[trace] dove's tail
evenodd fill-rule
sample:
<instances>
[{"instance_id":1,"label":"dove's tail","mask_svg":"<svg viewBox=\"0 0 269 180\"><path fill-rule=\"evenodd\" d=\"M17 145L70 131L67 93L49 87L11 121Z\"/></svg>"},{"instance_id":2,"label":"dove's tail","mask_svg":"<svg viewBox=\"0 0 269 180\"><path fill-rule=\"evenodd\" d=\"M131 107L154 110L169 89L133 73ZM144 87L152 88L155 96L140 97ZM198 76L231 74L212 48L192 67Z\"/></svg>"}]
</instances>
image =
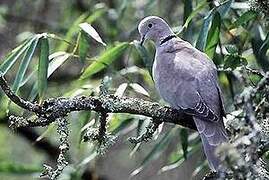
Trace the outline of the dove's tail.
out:
<instances>
[{"instance_id":1,"label":"dove's tail","mask_svg":"<svg viewBox=\"0 0 269 180\"><path fill-rule=\"evenodd\" d=\"M207 158L209 165L211 169L212 170L216 172L217 171L220 164L220 160L218 156L217 158L216 152L216 148L222 143L228 141L228 137L222 120L221 118L218 122L213 122L197 119L199 118L194 118L195 123L199 132L202 142L205 154Z\"/></svg>"}]
</instances>

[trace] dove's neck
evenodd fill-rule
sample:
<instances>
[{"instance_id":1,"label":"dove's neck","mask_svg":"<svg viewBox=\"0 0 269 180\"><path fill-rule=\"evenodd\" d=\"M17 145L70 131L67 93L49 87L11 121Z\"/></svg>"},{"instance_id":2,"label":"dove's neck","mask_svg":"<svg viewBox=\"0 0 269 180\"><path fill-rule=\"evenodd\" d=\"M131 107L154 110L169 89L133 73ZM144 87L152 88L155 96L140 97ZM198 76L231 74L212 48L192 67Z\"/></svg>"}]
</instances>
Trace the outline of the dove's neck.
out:
<instances>
[{"instance_id":1,"label":"dove's neck","mask_svg":"<svg viewBox=\"0 0 269 180\"><path fill-rule=\"evenodd\" d=\"M156 47L158 47L171 39L173 39L175 36L176 38L176 36L170 28L168 26L168 28L160 33L159 34L159 35L156 39L155 43Z\"/></svg>"}]
</instances>

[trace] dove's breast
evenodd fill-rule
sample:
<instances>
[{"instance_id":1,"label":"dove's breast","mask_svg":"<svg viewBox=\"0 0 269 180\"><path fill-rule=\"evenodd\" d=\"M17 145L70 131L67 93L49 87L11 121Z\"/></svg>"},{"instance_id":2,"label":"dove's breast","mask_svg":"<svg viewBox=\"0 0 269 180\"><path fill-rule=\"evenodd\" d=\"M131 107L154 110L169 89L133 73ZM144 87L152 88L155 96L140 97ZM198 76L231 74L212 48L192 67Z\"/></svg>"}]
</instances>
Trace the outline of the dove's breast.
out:
<instances>
[{"instance_id":1,"label":"dove's breast","mask_svg":"<svg viewBox=\"0 0 269 180\"><path fill-rule=\"evenodd\" d=\"M157 49L152 71L155 84L157 90L162 98L172 106L176 108L180 106L184 108L192 108L198 103L199 97L197 97L197 93L201 93L199 94L208 101L207 104L211 107L211 103L219 101L219 97L216 84L217 84L216 72L214 64L209 60L205 54L199 51L194 48L188 43L176 41L171 45L169 45L157 48ZM215 105L212 105L212 109L214 109Z\"/></svg>"},{"instance_id":2,"label":"dove's breast","mask_svg":"<svg viewBox=\"0 0 269 180\"><path fill-rule=\"evenodd\" d=\"M184 54L176 52L172 53L159 53L157 51L152 71L155 84L157 90L162 98L167 102L174 107L176 107L179 105L175 101L179 96L183 96L190 92L196 94L193 90L196 84L196 76L195 78L196 71L195 66L196 68L195 62L191 61L187 62L189 59L184 58ZM184 64L183 61L183 60L187 61ZM184 107L184 102L182 101L183 105Z\"/></svg>"}]
</instances>

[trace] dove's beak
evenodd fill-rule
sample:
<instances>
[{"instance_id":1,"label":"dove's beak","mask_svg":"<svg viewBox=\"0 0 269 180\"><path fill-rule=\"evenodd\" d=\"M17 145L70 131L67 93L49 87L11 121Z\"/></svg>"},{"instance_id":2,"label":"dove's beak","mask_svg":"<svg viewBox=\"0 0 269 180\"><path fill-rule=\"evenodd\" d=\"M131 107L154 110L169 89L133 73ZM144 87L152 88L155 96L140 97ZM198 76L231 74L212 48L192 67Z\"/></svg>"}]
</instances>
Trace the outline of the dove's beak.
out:
<instances>
[{"instance_id":1,"label":"dove's beak","mask_svg":"<svg viewBox=\"0 0 269 180\"><path fill-rule=\"evenodd\" d=\"M141 47L142 46L145 40L145 36L141 36L140 43Z\"/></svg>"}]
</instances>

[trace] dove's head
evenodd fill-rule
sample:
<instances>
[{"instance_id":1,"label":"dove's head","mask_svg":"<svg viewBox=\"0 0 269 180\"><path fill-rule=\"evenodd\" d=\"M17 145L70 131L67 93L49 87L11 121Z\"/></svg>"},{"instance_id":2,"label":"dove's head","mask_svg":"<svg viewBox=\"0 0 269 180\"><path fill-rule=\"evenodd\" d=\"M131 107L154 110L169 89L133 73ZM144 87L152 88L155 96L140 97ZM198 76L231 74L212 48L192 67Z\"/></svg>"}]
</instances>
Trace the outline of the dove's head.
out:
<instances>
[{"instance_id":1,"label":"dove's head","mask_svg":"<svg viewBox=\"0 0 269 180\"><path fill-rule=\"evenodd\" d=\"M148 39L154 41L156 45L160 44L161 41L165 38L169 36L174 34L170 27L169 26L162 18L155 16L148 16L141 20L141 21L138 26L138 30L140 34L141 38L141 45L142 45L144 41Z\"/></svg>"}]
</instances>

